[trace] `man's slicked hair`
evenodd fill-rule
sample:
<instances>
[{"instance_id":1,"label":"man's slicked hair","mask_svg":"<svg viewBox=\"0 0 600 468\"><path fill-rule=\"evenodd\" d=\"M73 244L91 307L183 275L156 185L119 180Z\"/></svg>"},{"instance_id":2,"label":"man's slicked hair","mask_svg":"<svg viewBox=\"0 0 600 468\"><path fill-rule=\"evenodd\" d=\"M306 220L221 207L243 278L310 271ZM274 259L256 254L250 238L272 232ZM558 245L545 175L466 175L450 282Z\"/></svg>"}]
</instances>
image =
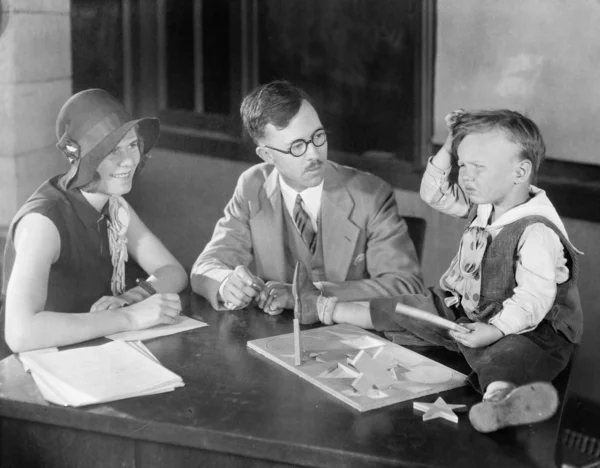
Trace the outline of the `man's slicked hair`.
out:
<instances>
[{"instance_id":1,"label":"man's slicked hair","mask_svg":"<svg viewBox=\"0 0 600 468\"><path fill-rule=\"evenodd\" d=\"M459 145L465 137L471 134L477 134L498 131L505 135L507 139L520 147L520 160L530 160L532 167L531 180L535 180L540 165L545 157L546 149L541 133L537 125L529 118L515 111L501 109L497 110L483 110L468 112L458 115L450 129L453 136L451 152L453 160L458 160L457 152Z\"/></svg>"},{"instance_id":2,"label":"man's slicked hair","mask_svg":"<svg viewBox=\"0 0 600 468\"><path fill-rule=\"evenodd\" d=\"M240 108L240 113L244 127L256 144L264 135L266 125L271 124L279 130L286 128L291 120L298 112L304 100L311 103L311 99L306 92L297 86L287 81L275 81L259 86L250 92L244 99Z\"/></svg>"}]
</instances>

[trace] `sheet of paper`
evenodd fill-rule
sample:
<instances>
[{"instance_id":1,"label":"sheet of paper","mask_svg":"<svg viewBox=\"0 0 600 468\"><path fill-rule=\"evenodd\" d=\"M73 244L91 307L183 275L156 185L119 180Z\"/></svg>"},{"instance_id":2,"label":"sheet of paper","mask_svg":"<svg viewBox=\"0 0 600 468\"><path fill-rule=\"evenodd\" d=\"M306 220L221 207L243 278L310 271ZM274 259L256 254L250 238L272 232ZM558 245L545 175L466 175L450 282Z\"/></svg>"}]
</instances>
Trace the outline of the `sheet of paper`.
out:
<instances>
[{"instance_id":1,"label":"sheet of paper","mask_svg":"<svg viewBox=\"0 0 600 468\"><path fill-rule=\"evenodd\" d=\"M18 356L19 359L23 365L25 371L27 372L30 370L27 364L26 365L26 360L22 359L24 356L25 358L28 356L47 353L58 352L58 348L56 347L52 347L48 348L43 348L19 353Z\"/></svg>"},{"instance_id":2,"label":"sheet of paper","mask_svg":"<svg viewBox=\"0 0 600 468\"><path fill-rule=\"evenodd\" d=\"M160 325L147 329L113 334L106 337L112 340L129 341L143 341L158 337L165 336L207 326L209 324L181 315L176 317L175 323L171 324Z\"/></svg>"},{"instance_id":3,"label":"sheet of paper","mask_svg":"<svg viewBox=\"0 0 600 468\"><path fill-rule=\"evenodd\" d=\"M25 359L33 374L39 374L46 386L51 388L59 398L53 398L67 401L70 406L80 406L166 391L183 384L180 377L146 356L139 350L121 341L114 341L103 345L69 350L56 353L28 356Z\"/></svg>"},{"instance_id":4,"label":"sheet of paper","mask_svg":"<svg viewBox=\"0 0 600 468\"><path fill-rule=\"evenodd\" d=\"M68 406L69 402L62 398L58 392L51 385L47 383L41 375L37 373L31 373L32 377L45 400L54 404L62 406Z\"/></svg>"},{"instance_id":5,"label":"sheet of paper","mask_svg":"<svg viewBox=\"0 0 600 468\"><path fill-rule=\"evenodd\" d=\"M141 341L130 341L126 343L131 346L133 348L137 350L147 357L151 359L160 364L160 363L156 357L150 351Z\"/></svg>"}]
</instances>

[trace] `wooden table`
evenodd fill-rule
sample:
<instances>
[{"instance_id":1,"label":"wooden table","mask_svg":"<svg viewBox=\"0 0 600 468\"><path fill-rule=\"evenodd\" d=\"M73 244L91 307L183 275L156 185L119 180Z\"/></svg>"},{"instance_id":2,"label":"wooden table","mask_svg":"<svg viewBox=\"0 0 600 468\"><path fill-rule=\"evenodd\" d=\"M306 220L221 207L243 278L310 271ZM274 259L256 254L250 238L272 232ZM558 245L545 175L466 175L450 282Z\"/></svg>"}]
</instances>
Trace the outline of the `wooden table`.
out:
<instances>
[{"instance_id":1,"label":"wooden table","mask_svg":"<svg viewBox=\"0 0 600 468\"><path fill-rule=\"evenodd\" d=\"M441 419L422 422L422 414L412 409L411 401L364 413L360 413L246 347L249 340L292 332L291 313L272 318L253 308L231 312L215 312L204 299L192 294L187 300L186 313L209 323L208 327L145 342L148 347L166 367L182 376L186 386L169 393L126 400L84 408L57 407L44 401L31 378L13 356L0 362L0 411L1 467L10 467L227 467L300 466L347 467L405 466L410 467L555 467L555 446L558 434L559 414L547 422L527 427L513 428L486 435L475 432L463 412L457 425ZM475 404L480 398L472 388L464 387L440 394L450 403ZM423 353L466 374L467 369L461 357L443 349ZM434 401L434 395L419 401Z\"/></svg>"}]
</instances>

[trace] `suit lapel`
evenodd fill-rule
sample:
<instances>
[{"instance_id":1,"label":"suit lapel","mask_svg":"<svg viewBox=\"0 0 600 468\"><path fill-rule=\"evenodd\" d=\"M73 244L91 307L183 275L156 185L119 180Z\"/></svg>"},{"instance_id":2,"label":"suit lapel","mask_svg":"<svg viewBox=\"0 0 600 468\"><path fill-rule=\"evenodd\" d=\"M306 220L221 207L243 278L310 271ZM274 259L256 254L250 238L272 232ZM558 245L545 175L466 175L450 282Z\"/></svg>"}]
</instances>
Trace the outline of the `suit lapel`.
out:
<instances>
[{"instance_id":1,"label":"suit lapel","mask_svg":"<svg viewBox=\"0 0 600 468\"><path fill-rule=\"evenodd\" d=\"M283 245L283 228L282 203L278 179L278 171L273 169L259 193L259 211L254 217L250 219L250 223L254 238L255 258L262 267L269 280L285 281L285 261Z\"/></svg>"},{"instance_id":2,"label":"suit lapel","mask_svg":"<svg viewBox=\"0 0 600 468\"><path fill-rule=\"evenodd\" d=\"M328 281L344 281L350 265L355 246L360 230L349 218L354 206L354 202L345 185L345 180L331 163L327 163L321 206L321 225L325 272Z\"/></svg>"}]
</instances>

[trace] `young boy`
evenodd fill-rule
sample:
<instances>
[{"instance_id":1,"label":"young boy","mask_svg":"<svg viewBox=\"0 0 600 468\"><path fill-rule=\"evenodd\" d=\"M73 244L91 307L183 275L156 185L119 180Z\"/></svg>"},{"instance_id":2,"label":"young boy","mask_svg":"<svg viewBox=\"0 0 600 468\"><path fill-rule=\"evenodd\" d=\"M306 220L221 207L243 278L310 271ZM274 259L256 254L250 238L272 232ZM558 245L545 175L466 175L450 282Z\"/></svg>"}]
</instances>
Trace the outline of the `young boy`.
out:
<instances>
[{"instance_id":1,"label":"young boy","mask_svg":"<svg viewBox=\"0 0 600 468\"><path fill-rule=\"evenodd\" d=\"M304 323L347 323L387 332L406 332L428 342L461 352L472 369L469 381L484 394L482 403L473 406L469 414L472 424L480 432L490 432L507 426L533 423L550 418L558 407L557 391L549 384L567 365L582 333L582 314L576 282L578 273L577 250L570 242L562 222L545 193L531 184L545 154L545 146L538 128L534 122L518 113L506 110L467 112L458 111L447 118L450 134L444 146L429 162L421 184L421 197L432 207L453 216L468 218L468 226L461 239L458 252L440 281L440 287L431 287L425 295L413 294L372 300L368 303L338 303L336 298L318 296L300 273L299 277ZM449 332L395 312L396 303L412 306L457 322L469 329L469 333ZM458 166L458 182L452 181L451 169Z\"/></svg>"}]
</instances>

